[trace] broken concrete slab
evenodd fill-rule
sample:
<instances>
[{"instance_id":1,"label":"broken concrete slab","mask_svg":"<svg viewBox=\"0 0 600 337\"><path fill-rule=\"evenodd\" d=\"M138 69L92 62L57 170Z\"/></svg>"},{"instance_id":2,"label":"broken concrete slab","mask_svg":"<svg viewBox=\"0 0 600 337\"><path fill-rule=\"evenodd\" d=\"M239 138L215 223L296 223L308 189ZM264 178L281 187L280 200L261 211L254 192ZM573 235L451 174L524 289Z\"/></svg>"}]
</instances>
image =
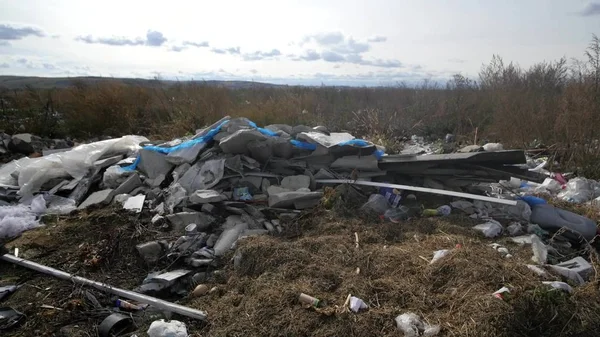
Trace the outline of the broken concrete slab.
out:
<instances>
[{"instance_id":1,"label":"broken concrete slab","mask_svg":"<svg viewBox=\"0 0 600 337\"><path fill-rule=\"evenodd\" d=\"M11 152L20 153L20 154L29 155L35 152L35 149L33 145L33 135L29 134L17 134L13 135L7 147Z\"/></svg>"},{"instance_id":2,"label":"broken concrete slab","mask_svg":"<svg viewBox=\"0 0 600 337\"><path fill-rule=\"evenodd\" d=\"M273 194L273 195L286 192L292 192L292 190L281 187L282 186L270 185L272 186L268 186L267 191L266 191L269 196Z\"/></svg>"},{"instance_id":3,"label":"broken concrete slab","mask_svg":"<svg viewBox=\"0 0 600 337\"><path fill-rule=\"evenodd\" d=\"M172 173L173 181L173 182L177 182L192 166L188 163L183 163L175 168Z\"/></svg>"},{"instance_id":4,"label":"broken concrete slab","mask_svg":"<svg viewBox=\"0 0 600 337\"><path fill-rule=\"evenodd\" d=\"M164 248L157 240L148 242L136 245L136 248L139 254L147 263L152 264L157 263L164 254Z\"/></svg>"},{"instance_id":5,"label":"broken concrete slab","mask_svg":"<svg viewBox=\"0 0 600 337\"><path fill-rule=\"evenodd\" d=\"M181 178L177 182L189 193L199 190L209 189L215 186L223 177L225 166L225 159L215 159L202 162L198 162L185 172Z\"/></svg>"},{"instance_id":6,"label":"broken concrete slab","mask_svg":"<svg viewBox=\"0 0 600 337\"><path fill-rule=\"evenodd\" d=\"M217 209L214 205L207 203L205 204L203 204L201 208L201 211L206 213L213 214L217 211Z\"/></svg>"},{"instance_id":7,"label":"broken concrete slab","mask_svg":"<svg viewBox=\"0 0 600 337\"><path fill-rule=\"evenodd\" d=\"M166 156L166 160L175 165L180 165L184 163L188 163L190 164L196 161L200 153L207 145L207 143L201 142L191 146L178 149L170 153Z\"/></svg>"},{"instance_id":8,"label":"broken concrete slab","mask_svg":"<svg viewBox=\"0 0 600 337\"><path fill-rule=\"evenodd\" d=\"M247 146L251 141L264 141L268 138L257 130L253 129L241 129L228 136L224 138L220 141L219 145L221 149L224 153L233 154L250 154Z\"/></svg>"},{"instance_id":9,"label":"broken concrete slab","mask_svg":"<svg viewBox=\"0 0 600 337\"><path fill-rule=\"evenodd\" d=\"M118 187L114 190L114 194L127 194L131 192L142 185L142 182L138 173L136 173L138 172L134 173L130 176Z\"/></svg>"},{"instance_id":10,"label":"broken concrete slab","mask_svg":"<svg viewBox=\"0 0 600 337\"><path fill-rule=\"evenodd\" d=\"M113 197L113 189L106 189L104 190L95 192L90 195L85 201L81 203L78 209L84 209L90 206L95 205L105 205L110 203Z\"/></svg>"},{"instance_id":11,"label":"broken concrete slab","mask_svg":"<svg viewBox=\"0 0 600 337\"><path fill-rule=\"evenodd\" d=\"M216 220L213 216L200 212L181 212L179 213L171 214L166 216L167 220L173 225L173 229L177 231L182 232L186 226L193 223L197 225L198 230L203 231L210 227Z\"/></svg>"},{"instance_id":12,"label":"broken concrete slab","mask_svg":"<svg viewBox=\"0 0 600 337\"><path fill-rule=\"evenodd\" d=\"M196 190L189 198L189 203L193 205L194 204L199 204L214 203L223 201L227 199L224 195L214 190Z\"/></svg>"},{"instance_id":13,"label":"broken concrete slab","mask_svg":"<svg viewBox=\"0 0 600 337\"><path fill-rule=\"evenodd\" d=\"M371 171L379 171L378 160L374 155L368 155L366 156L346 156L339 158L332 163L331 166L332 169L345 170L350 171L354 170Z\"/></svg>"},{"instance_id":14,"label":"broken concrete slab","mask_svg":"<svg viewBox=\"0 0 600 337\"><path fill-rule=\"evenodd\" d=\"M138 169L146 175L149 179L154 179L160 176L166 177L172 169L174 165L170 163L166 160L166 155L158 152L144 149L141 149L139 152L140 160L138 165Z\"/></svg>"},{"instance_id":15,"label":"broken concrete slab","mask_svg":"<svg viewBox=\"0 0 600 337\"><path fill-rule=\"evenodd\" d=\"M116 164L123 159L123 155L119 155L117 156L110 157L103 159L102 159L95 161L93 165L96 167L101 168L106 168L108 167Z\"/></svg>"},{"instance_id":16,"label":"broken concrete slab","mask_svg":"<svg viewBox=\"0 0 600 337\"><path fill-rule=\"evenodd\" d=\"M146 197L145 195L141 194L140 195L128 198L124 203L123 206L124 209L135 212L135 213L139 213L142 211Z\"/></svg>"},{"instance_id":17,"label":"broken concrete slab","mask_svg":"<svg viewBox=\"0 0 600 337\"><path fill-rule=\"evenodd\" d=\"M282 188L294 191L303 188L309 188L311 181L310 177L305 175L297 175L293 176L285 176L281 182L281 186Z\"/></svg>"},{"instance_id":18,"label":"broken concrete slab","mask_svg":"<svg viewBox=\"0 0 600 337\"><path fill-rule=\"evenodd\" d=\"M261 188L263 178L262 177L254 176L247 176L239 180L239 183L250 183L256 190L260 190Z\"/></svg>"},{"instance_id":19,"label":"broken concrete slab","mask_svg":"<svg viewBox=\"0 0 600 337\"><path fill-rule=\"evenodd\" d=\"M268 201L269 207L285 208L289 208L294 207L295 203L298 203L298 205L304 205L307 203L301 203L313 199L319 200L323 196L323 192L306 192L294 191L292 192L284 192L273 194L269 194L269 198Z\"/></svg>"}]
</instances>

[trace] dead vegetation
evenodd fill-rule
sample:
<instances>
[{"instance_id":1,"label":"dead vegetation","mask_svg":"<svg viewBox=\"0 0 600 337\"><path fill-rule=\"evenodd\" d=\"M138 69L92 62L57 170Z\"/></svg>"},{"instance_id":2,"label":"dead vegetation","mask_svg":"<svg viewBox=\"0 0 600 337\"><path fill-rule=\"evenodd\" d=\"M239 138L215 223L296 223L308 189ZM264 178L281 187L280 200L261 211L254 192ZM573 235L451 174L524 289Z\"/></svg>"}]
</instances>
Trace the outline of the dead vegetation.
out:
<instances>
[{"instance_id":1,"label":"dead vegetation","mask_svg":"<svg viewBox=\"0 0 600 337\"><path fill-rule=\"evenodd\" d=\"M492 243L471 230L474 221L459 214L444 218L417 219L398 224L386 223L365 217L343 217L339 212L319 208L306 215L279 237L265 236L244 239L238 243L238 249L222 260L224 270L208 282L209 287L217 287L217 291L198 299L184 298L179 303L207 311L210 317L206 323L184 319L192 336L399 336L393 318L407 311L413 311L431 324L441 324L441 336L594 336L600 327L600 296L597 277L584 286L576 287L571 295L542 286L542 279L526 268L532 255L530 247L516 245L505 238L497 240L510 250L514 258L506 259L487 245ZM113 210L98 210L52 221L44 228L26 233L9 247L19 247L26 258L87 277L130 289L140 284L149 270L162 266L147 266L140 262L134 245L157 235L143 224L148 222ZM0 264L3 271L3 282L25 283L23 287L3 304L12 306L28 315L26 323L6 336L55 336L66 326L76 325L82 336L95 336L97 326L109 312L91 306L83 288L7 264ZM343 307L348 294L362 298L370 308L355 315ZM298 303L298 295L302 292L318 297L325 304L320 308L305 308ZM450 255L433 264L428 264L434 250L453 249ZM92 290L97 299L108 308L117 299ZM490 295L503 286L511 287L511 293L501 300ZM138 321L137 333L143 333L151 321L147 318ZM231 260L236 253L241 255L241 263L236 269ZM59 308L54 310L41 308L42 303Z\"/></svg>"}]
</instances>

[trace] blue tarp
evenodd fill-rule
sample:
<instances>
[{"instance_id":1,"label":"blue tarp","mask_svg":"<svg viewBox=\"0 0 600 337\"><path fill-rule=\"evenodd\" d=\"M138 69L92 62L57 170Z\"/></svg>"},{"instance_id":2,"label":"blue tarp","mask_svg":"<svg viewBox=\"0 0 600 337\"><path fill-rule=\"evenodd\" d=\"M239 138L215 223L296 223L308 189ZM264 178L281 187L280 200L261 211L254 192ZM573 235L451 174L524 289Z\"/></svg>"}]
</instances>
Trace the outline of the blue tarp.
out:
<instances>
[{"instance_id":1,"label":"blue tarp","mask_svg":"<svg viewBox=\"0 0 600 337\"><path fill-rule=\"evenodd\" d=\"M215 135L219 133L224 126L230 121L226 120L211 130L205 135L198 138L186 141L178 145L172 147L150 146L144 146L143 149L157 152L165 154L168 154L178 150L192 147L198 144L211 142ZM365 147L373 145L369 142L361 139L355 139L337 144L340 146L346 146ZM317 145L292 139L290 143L297 148L312 151L316 150ZM267 129L259 127L253 122L248 120L248 124L252 127L256 129L264 135L272 137L278 136L277 133ZM136 169L140 160L139 154L134 163L123 168L124 170L131 171ZM378 149L375 153L375 155L379 160L384 155L383 151Z\"/></svg>"}]
</instances>

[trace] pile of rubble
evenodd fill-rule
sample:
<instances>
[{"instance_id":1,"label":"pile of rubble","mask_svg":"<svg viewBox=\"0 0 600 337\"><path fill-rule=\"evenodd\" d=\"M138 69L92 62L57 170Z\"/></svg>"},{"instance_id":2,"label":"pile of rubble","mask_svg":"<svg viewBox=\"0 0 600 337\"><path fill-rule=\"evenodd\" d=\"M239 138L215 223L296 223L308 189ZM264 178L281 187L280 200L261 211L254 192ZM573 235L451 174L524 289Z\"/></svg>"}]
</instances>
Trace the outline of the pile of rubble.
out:
<instances>
[{"instance_id":1,"label":"pile of rubble","mask_svg":"<svg viewBox=\"0 0 600 337\"><path fill-rule=\"evenodd\" d=\"M387 155L384 148L346 133L334 133L323 127L272 125L261 128L248 119L226 117L188 138L154 142L140 136L127 136L80 145L71 149L59 149L57 143L54 150L39 157L18 159L0 167L0 204L0 240L13 237L26 230L41 226L40 216L48 213L65 214L78 210L117 204L132 212L150 212L151 222L156 229L177 234L176 241L151 241L137 246L138 252L147 263L154 264L162 260L183 261L186 268L150 274L136 292L152 295L167 290L172 293L186 294L190 291L177 280L191 278L197 283L205 280L224 255L243 237L282 232L286 223L321 202L325 185L353 184L352 191L367 201L362 209L395 222L410 216L433 215L444 216L458 209L487 222L476 229L491 237L510 231L510 227L493 221L501 219L527 225L535 219L542 229L557 230L576 221L582 226L579 232L588 240L596 234L595 223L577 218L564 218L559 227L556 223L558 215L538 201L523 197L543 189L558 194L557 180L519 150L504 151L501 145L472 146L458 153L417 155L410 149L422 149L422 140L417 139L401 154ZM423 212L418 205L411 210L408 204L415 198L410 191L456 197L450 205ZM21 135L3 139L6 149L17 149ZM529 230L512 227L515 234L525 234ZM596 196L595 187L588 186L591 196Z\"/></svg>"}]
</instances>

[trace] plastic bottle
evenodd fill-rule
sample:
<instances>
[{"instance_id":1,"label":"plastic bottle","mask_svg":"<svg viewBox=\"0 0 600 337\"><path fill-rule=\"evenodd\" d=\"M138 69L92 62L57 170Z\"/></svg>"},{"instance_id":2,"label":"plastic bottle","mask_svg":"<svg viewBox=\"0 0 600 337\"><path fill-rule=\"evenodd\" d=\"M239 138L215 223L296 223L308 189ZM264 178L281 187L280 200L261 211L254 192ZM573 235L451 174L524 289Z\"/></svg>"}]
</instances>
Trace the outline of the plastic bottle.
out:
<instances>
[{"instance_id":1,"label":"plastic bottle","mask_svg":"<svg viewBox=\"0 0 600 337\"><path fill-rule=\"evenodd\" d=\"M397 208L391 208L387 210L384 214L384 219L385 219L394 223L398 223L400 222L408 219L410 210L409 208L403 205L402 205Z\"/></svg>"}]
</instances>

